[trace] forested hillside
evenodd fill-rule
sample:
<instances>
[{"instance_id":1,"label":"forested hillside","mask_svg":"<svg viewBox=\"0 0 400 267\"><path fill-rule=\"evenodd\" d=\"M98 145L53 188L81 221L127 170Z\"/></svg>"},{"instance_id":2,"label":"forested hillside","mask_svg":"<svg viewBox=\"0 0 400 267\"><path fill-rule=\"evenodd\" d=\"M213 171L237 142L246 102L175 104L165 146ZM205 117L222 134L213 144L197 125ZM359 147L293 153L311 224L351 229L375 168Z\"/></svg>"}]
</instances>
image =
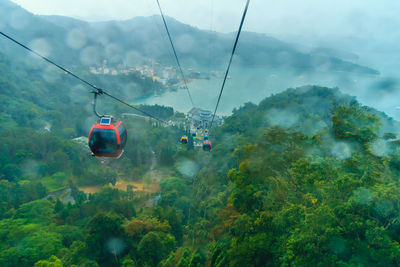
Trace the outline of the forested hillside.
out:
<instances>
[{"instance_id":1,"label":"forested hillside","mask_svg":"<svg viewBox=\"0 0 400 267\"><path fill-rule=\"evenodd\" d=\"M90 95L82 87L69 97L74 84L62 74L52 82L37 74L37 70L11 62L3 56L1 60L1 133L0 238L0 266L286 266L333 265L347 266L376 265L395 266L400 264L398 202L400 159L397 137L398 123L377 111L359 104L355 98L341 94L339 90L312 86L290 89L265 99L258 105L249 103L233 111L223 126L215 128L211 134L214 146L212 153L206 153L190 146L182 148L177 139L186 132L180 127L165 127L150 121L127 118L129 140L124 156L116 161L101 161L90 156L86 147L74 142L72 138L86 135L89 127L95 120L90 111ZM159 184L159 188L150 192L135 190L132 186L119 190L110 186L121 179ZM144 106L146 110L164 118L182 117L168 108ZM124 109L102 100L100 108L114 114L121 114ZM68 188L73 201L68 203L50 192ZM79 186L105 185L97 193L85 194ZM159 170L155 177L150 177L148 171L153 168ZM156 166L151 166L153 151L157 160Z\"/></svg>"}]
</instances>

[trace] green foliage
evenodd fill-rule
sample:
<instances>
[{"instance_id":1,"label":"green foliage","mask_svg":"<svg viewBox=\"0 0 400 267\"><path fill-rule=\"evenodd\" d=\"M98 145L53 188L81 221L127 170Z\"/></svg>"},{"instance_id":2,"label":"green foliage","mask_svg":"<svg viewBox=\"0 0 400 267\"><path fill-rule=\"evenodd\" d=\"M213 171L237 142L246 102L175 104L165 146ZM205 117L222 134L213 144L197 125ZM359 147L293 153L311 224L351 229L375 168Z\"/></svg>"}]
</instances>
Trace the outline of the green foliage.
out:
<instances>
[{"instance_id":1,"label":"green foliage","mask_svg":"<svg viewBox=\"0 0 400 267\"><path fill-rule=\"evenodd\" d=\"M41 260L35 263L34 266L35 267L62 267L63 265L60 259L53 255L53 257L52 255L48 261L44 260Z\"/></svg>"},{"instance_id":2,"label":"green foliage","mask_svg":"<svg viewBox=\"0 0 400 267\"><path fill-rule=\"evenodd\" d=\"M33 264L41 259L46 259L55 254L62 247L61 242L61 235L53 232L49 229L41 225L30 224L26 224L26 220L3 220L0 226L0 233L7 242L2 244L2 248L0 254L0 266L32 266Z\"/></svg>"},{"instance_id":3,"label":"green foliage","mask_svg":"<svg viewBox=\"0 0 400 267\"><path fill-rule=\"evenodd\" d=\"M392 212L397 209L397 204L392 203L389 191L397 190L400 178L397 169L388 167L387 157L394 159L397 152L389 151L379 159L373 153L372 144L380 135L379 127L383 124L387 124L386 117L380 117L378 113L347 99L327 98L331 92L313 87L301 94L293 89L265 100L259 106L268 111L272 107L286 110L287 104L301 117L316 111L320 119L325 117L332 110L330 122L325 119L326 127L310 136L297 133L298 129L305 133L302 128L284 129L280 127L268 127L261 132L256 128L246 127L241 144L231 151L237 165L227 172L231 187L231 192L225 209L221 209L220 217L212 232L217 237L216 242L210 247L212 266L247 266L284 265L305 266L316 265L321 266L344 265L397 265L399 260L397 230L397 217ZM320 101L332 101L327 110L310 109L306 112L298 104L304 102L314 94L318 93ZM347 157L338 156L333 149L339 140L346 140L351 146L351 151ZM250 120L249 112L255 113L255 107L248 107L238 111L234 116L236 126L238 119ZM232 125L228 118L219 135L229 132ZM394 137L386 134L385 139ZM257 119L257 113L251 119ZM335 137L329 135L330 130Z\"/></svg>"},{"instance_id":4,"label":"green foliage","mask_svg":"<svg viewBox=\"0 0 400 267\"><path fill-rule=\"evenodd\" d=\"M1 93L8 97L1 98L0 119L7 126L0 130L0 266L261 266L400 266L400 221L399 217L400 165L400 147L394 133L400 128L383 114L360 105L351 97L340 94L339 90L311 86L288 90L263 100L259 105L248 103L233 111L222 126L213 128L214 152L206 154L196 148L180 147L178 139L185 131L182 127L164 127L153 122L127 119L129 144L122 159L112 161L103 161L89 157L86 149L68 139L76 135L87 135L79 118L88 117L83 107L63 97L64 89L51 98L54 103L39 100L51 94L50 88L37 80L32 87L37 93L21 92L26 100L20 101L12 93L23 85L29 75L22 76L21 81L11 74L9 80L0 79ZM124 191L109 187L121 178L134 180L159 181L159 192L136 192L132 185ZM149 112L167 118L174 116L172 108L143 106ZM101 186L100 191L86 196L77 186ZM195 170L190 177L179 167L183 161L191 162ZM121 114L123 109L105 101L102 107ZM51 123L51 133L43 129L46 122ZM387 149L377 152L379 144L384 144ZM185 117L174 115L182 121Z\"/></svg>"},{"instance_id":5,"label":"green foliage","mask_svg":"<svg viewBox=\"0 0 400 267\"><path fill-rule=\"evenodd\" d=\"M150 232L143 236L143 237L139 243L138 247L138 251L143 261L151 266L156 266L165 256L169 254L170 251L174 249L175 245L175 241L172 236L161 232Z\"/></svg>"},{"instance_id":6,"label":"green foliage","mask_svg":"<svg viewBox=\"0 0 400 267\"><path fill-rule=\"evenodd\" d=\"M203 251L198 250L194 252L193 253L190 259L189 266L190 267L200 267L205 265L206 260L206 256Z\"/></svg>"},{"instance_id":7,"label":"green foliage","mask_svg":"<svg viewBox=\"0 0 400 267\"><path fill-rule=\"evenodd\" d=\"M134 267L136 266L134 261L132 259L126 258L125 260L124 258L121 264L122 267Z\"/></svg>"},{"instance_id":8,"label":"green foliage","mask_svg":"<svg viewBox=\"0 0 400 267\"><path fill-rule=\"evenodd\" d=\"M183 179L175 177L170 177L163 179L160 184L162 197L159 201L159 204L173 206L177 199L181 198L181 197L186 195L188 191L188 188Z\"/></svg>"},{"instance_id":9,"label":"green foliage","mask_svg":"<svg viewBox=\"0 0 400 267\"><path fill-rule=\"evenodd\" d=\"M53 208L53 204L50 202L46 200L36 200L38 201L34 201L26 203L20 206L16 211L16 212L14 216L15 219L27 219L32 222L40 222L38 223L48 222L50 218L49 217L52 212Z\"/></svg>"},{"instance_id":10,"label":"green foliage","mask_svg":"<svg viewBox=\"0 0 400 267\"><path fill-rule=\"evenodd\" d=\"M140 109L152 115L162 119L167 119L173 116L174 114L174 110L172 107L168 107L162 106L156 104L156 105L151 106L147 105L140 105Z\"/></svg>"},{"instance_id":11,"label":"green foliage","mask_svg":"<svg viewBox=\"0 0 400 267\"><path fill-rule=\"evenodd\" d=\"M338 106L334 107L333 111L333 115L331 119L333 124L332 126L335 136L340 139L345 139L356 140L361 143L370 142L377 138L378 131L380 126L379 118L375 114L371 114L368 109L360 107L354 104L349 106Z\"/></svg>"},{"instance_id":12,"label":"green foliage","mask_svg":"<svg viewBox=\"0 0 400 267\"><path fill-rule=\"evenodd\" d=\"M86 240L88 252L91 258L97 261L107 263L113 262L110 259L111 252L107 250L106 244L109 239L123 236L123 232L121 226L123 221L119 217L113 214L98 214L92 218L87 227L88 234Z\"/></svg>"}]
</instances>

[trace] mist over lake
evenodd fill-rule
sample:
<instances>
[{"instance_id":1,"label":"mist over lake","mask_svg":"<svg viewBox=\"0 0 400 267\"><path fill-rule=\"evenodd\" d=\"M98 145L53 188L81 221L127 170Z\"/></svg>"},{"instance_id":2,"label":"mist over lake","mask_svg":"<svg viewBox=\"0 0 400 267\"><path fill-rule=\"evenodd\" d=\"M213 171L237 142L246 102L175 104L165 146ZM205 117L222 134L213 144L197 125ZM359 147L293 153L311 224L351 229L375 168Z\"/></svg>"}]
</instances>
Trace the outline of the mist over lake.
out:
<instances>
[{"instance_id":1,"label":"mist over lake","mask_svg":"<svg viewBox=\"0 0 400 267\"><path fill-rule=\"evenodd\" d=\"M264 98L282 91L288 88L293 88L305 85L315 85L331 87L338 87L341 91L350 95L355 95L361 103L383 110L390 115L395 117L400 114L397 114L395 108L397 106L395 101L389 101L378 89L372 90L373 86L381 82L386 80L385 75L371 75L341 72L329 72L325 71L313 72L302 69L295 70L280 68L257 66L242 67L237 65L233 65L230 72L231 79L227 80L223 94L224 100L220 105L218 112L223 115L227 115L231 114L232 110L242 105L247 102L259 103ZM213 77L208 80L204 79L193 79L188 85L196 106L206 109L212 110L215 106L222 83L222 77ZM170 106L179 111L187 112L191 107L186 89L179 89L176 91L170 91L157 96L148 96L133 100L136 103L156 104ZM216 67L203 66L195 69L206 72L210 69L222 70L221 66Z\"/></svg>"}]
</instances>

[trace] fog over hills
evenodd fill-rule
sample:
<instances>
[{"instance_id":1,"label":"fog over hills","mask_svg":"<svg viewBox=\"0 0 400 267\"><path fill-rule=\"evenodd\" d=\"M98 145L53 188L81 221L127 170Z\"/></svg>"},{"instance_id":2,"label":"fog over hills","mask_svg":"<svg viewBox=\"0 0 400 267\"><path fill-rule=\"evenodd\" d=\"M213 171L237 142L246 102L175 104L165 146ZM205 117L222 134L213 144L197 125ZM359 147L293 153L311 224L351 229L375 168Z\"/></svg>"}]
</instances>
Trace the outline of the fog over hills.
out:
<instances>
[{"instance_id":1,"label":"fog over hills","mask_svg":"<svg viewBox=\"0 0 400 267\"><path fill-rule=\"evenodd\" d=\"M248 101L257 102L270 94L279 92L289 87L295 87L310 84L333 87L338 87L346 93L357 96L358 100L362 103L384 111L398 120L400 113L397 109L398 87L398 79L393 76L387 76L387 71L365 66L359 62L366 62L360 55L344 50L320 47L311 47L300 38L293 44L263 34L244 31L241 36L232 67L232 80L228 85L233 96L228 95L220 109L225 113L230 113L233 108ZM140 66L144 64L151 65L156 61L164 66L176 66L168 39L160 16L138 17L122 21L88 22L68 17L35 15L8 0L0 0L0 29L40 53L73 70L84 70L101 65L106 60L108 66L124 68ZM167 22L184 70L192 69L200 71L215 71L222 73L225 69L233 44L235 33L221 33L195 28L167 16ZM215 102L216 91L221 82L217 79L209 83L191 84L196 98L207 95L207 103L198 103L209 109ZM12 58L39 63L37 59L4 38L0 38L1 52ZM182 111L188 111L188 106L181 106L183 96L170 95L163 99L149 100L148 104L159 103L165 105L171 105ZM204 93L204 87L213 88ZM175 103L171 101L180 98Z\"/></svg>"},{"instance_id":2,"label":"fog over hills","mask_svg":"<svg viewBox=\"0 0 400 267\"><path fill-rule=\"evenodd\" d=\"M166 64L173 64L170 50L160 16L138 17L124 21L88 22L61 16L37 16L8 1L2 0L0 4L2 30L29 45L43 54L64 64L73 65L90 65L99 64L106 60L111 64L118 64L131 65L140 64L142 60L150 58ZM368 74L379 74L377 70L352 63L339 58L340 53L328 50L303 53L294 46L263 34L244 32L237 53L236 61L245 66L280 66L298 70L337 71L353 72ZM190 67L197 64L225 64L232 46L234 34L224 34L201 30L181 23L172 18L166 18L176 45L177 51L183 63ZM15 55L24 54L2 39L0 42L6 51Z\"/></svg>"}]
</instances>

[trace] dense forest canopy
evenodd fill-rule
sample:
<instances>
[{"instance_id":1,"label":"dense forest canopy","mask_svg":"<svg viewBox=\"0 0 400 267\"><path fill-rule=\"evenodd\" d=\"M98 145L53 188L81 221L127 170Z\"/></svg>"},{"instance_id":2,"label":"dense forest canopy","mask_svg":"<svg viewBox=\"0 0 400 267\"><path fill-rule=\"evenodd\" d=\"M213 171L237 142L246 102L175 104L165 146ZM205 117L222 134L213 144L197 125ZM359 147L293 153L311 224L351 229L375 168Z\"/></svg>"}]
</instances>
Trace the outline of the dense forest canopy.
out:
<instances>
[{"instance_id":1,"label":"dense forest canopy","mask_svg":"<svg viewBox=\"0 0 400 267\"><path fill-rule=\"evenodd\" d=\"M247 103L233 110L222 125L214 125L209 135L213 143L212 153L202 151L190 130L190 120L187 115L162 105L136 105L142 110L166 121L166 123L140 117L141 114L104 97L98 98L98 111L124 120L129 137L123 156L117 160L92 157L87 146L88 132L97 119L92 110L90 90L63 73L32 57L16 56L17 50L0 46L0 266L33 266L37 267L62 266L166 266L195 267L210 266L400 266L400 143L398 137L400 124L382 112L359 103L355 97L342 93L340 89L309 85L289 89L265 98L259 104ZM262 35L247 33L239 56L242 64L258 64L264 60L273 66L279 63L275 55L283 49L292 58L290 67L314 68L328 63L332 70L378 74L375 70L329 56L318 56L301 53L289 45ZM50 34L54 47L64 47L57 35L72 25L83 29L94 46L102 47L101 41L92 40L93 34L107 27L139 33L149 18L138 18L131 21L104 23L91 23L59 17L41 17L28 14L35 32L29 34ZM119 97L130 100L147 94L160 93L166 86L151 77L144 77L135 73L112 75L95 75L77 63L73 68L78 74L108 88ZM190 33L200 39L208 39L210 34L169 19L172 29L178 34ZM141 35L133 45L130 37L122 43L127 47L144 48L150 37ZM67 49L65 55L57 55L62 63L78 62L76 51ZM0 6L25 12L7 1L0 0ZM182 134L190 137L185 147L179 141ZM0 9L0 22L7 21L5 9ZM155 47L148 47L141 55L150 55ZM249 56L244 52L255 48L259 53ZM198 60L194 55L185 54L186 60ZM221 43L226 43L226 35L218 34ZM16 36L30 37L21 29Z\"/></svg>"},{"instance_id":2,"label":"dense forest canopy","mask_svg":"<svg viewBox=\"0 0 400 267\"><path fill-rule=\"evenodd\" d=\"M2 239L0 261L2 266L157 266L221 266L308 265L312 264L331 265L399 264L398 228L399 152L397 139L398 123L373 109L362 106L352 97L341 94L340 90L313 86L290 89L265 99L258 105L249 103L237 109L213 132L215 148L209 155L191 147L181 148L176 137L186 132L183 128L165 127L147 120L127 119L129 138L126 153L119 161L105 162L89 157L88 149L71 139L87 133L76 118L88 116L84 105L65 97L65 86L56 86L34 76L35 72L11 62L3 55L1 69L4 74L1 85L2 103L1 119L4 123L1 132L1 207L0 235ZM132 185L121 191L109 186L122 178L145 179L152 160L152 151L157 155L159 175L163 177L157 191L147 193L133 190ZM144 108L165 118L176 116L170 109L158 106ZM60 197L51 197L51 191L69 189L73 201L64 203ZM79 186L104 185L99 192L86 195ZM41 93L52 101L39 101ZM51 124L51 131L44 130L45 122ZM120 112L120 107L115 106L113 112ZM61 75L64 84L70 81Z\"/></svg>"}]
</instances>

